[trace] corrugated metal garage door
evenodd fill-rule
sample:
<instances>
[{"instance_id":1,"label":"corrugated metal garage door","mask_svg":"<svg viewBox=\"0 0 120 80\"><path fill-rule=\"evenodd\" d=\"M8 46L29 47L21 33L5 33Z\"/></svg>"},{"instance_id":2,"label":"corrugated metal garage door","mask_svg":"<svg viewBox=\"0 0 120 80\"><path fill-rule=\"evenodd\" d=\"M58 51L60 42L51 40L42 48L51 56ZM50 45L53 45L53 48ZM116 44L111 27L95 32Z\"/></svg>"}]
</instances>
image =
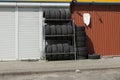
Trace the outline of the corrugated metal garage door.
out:
<instances>
[{"instance_id":1,"label":"corrugated metal garage door","mask_svg":"<svg viewBox=\"0 0 120 80\"><path fill-rule=\"evenodd\" d=\"M19 17L17 18L19 18L18 22L19 26L19 45L18 43L19 47L19 57L20 61L22 59L38 59L40 58L40 54L39 41L39 8L20 8L18 9L19 13ZM41 46L42 48L42 45Z\"/></svg>"},{"instance_id":2,"label":"corrugated metal garage door","mask_svg":"<svg viewBox=\"0 0 120 80\"><path fill-rule=\"evenodd\" d=\"M15 48L15 8L9 8L5 7L7 8L0 8L0 60L15 60L16 59Z\"/></svg>"}]
</instances>

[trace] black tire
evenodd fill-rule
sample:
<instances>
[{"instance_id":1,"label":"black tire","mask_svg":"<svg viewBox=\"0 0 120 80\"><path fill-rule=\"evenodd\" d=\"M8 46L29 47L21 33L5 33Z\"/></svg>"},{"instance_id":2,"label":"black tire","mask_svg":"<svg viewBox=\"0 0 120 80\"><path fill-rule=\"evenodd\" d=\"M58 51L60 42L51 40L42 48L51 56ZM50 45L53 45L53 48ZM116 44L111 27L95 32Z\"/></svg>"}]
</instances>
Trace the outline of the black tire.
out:
<instances>
[{"instance_id":1,"label":"black tire","mask_svg":"<svg viewBox=\"0 0 120 80\"><path fill-rule=\"evenodd\" d=\"M46 55L46 60L51 61L52 59L51 55Z\"/></svg>"},{"instance_id":2,"label":"black tire","mask_svg":"<svg viewBox=\"0 0 120 80\"><path fill-rule=\"evenodd\" d=\"M43 16L45 19L45 11L44 9Z\"/></svg>"},{"instance_id":3,"label":"black tire","mask_svg":"<svg viewBox=\"0 0 120 80\"><path fill-rule=\"evenodd\" d=\"M70 60L74 60L75 59L75 55L74 54L70 54L69 57Z\"/></svg>"},{"instance_id":4,"label":"black tire","mask_svg":"<svg viewBox=\"0 0 120 80\"><path fill-rule=\"evenodd\" d=\"M43 12L43 16L45 19L45 9Z\"/></svg>"},{"instance_id":5,"label":"black tire","mask_svg":"<svg viewBox=\"0 0 120 80\"><path fill-rule=\"evenodd\" d=\"M65 19L66 18L66 14L65 9L60 9L60 15L61 13L60 19Z\"/></svg>"},{"instance_id":6,"label":"black tire","mask_svg":"<svg viewBox=\"0 0 120 80\"><path fill-rule=\"evenodd\" d=\"M69 54L64 54L63 57L64 60L69 60Z\"/></svg>"},{"instance_id":7,"label":"black tire","mask_svg":"<svg viewBox=\"0 0 120 80\"><path fill-rule=\"evenodd\" d=\"M85 42L86 41L86 37L76 37L76 42Z\"/></svg>"},{"instance_id":8,"label":"black tire","mask_svg":"<svg viewBox=\"0 0 120 80\"><path fill-rule=\"evenodd\" d=\"M59 10L55 10L56 19L60 19L60 11Z\"/></svg>"},{"instance_id":9,"label":"black tire","mask_svg":"<svg viewBox=\"0 0 120 80\"><path fill-rule=\"evenodd\" d=\"M57 53L57 46L55 45L50 46L52 47L52 53Z\"/></svg>"},{"instance_id":10,"label":"black tire","mask_svg":"<svg viewBox=\"0 0 120 80\"><path fill-rule=\"evenodd\" d=\"M50 11L49 10L45 10L44 13L44 17L47 19L51 18L50 17Z\"/></svg>"},{"instance_id":11,"label":"black tire","mask_svg":"<svg viewBox=\"0 0 120 80\"><path fill-rule=\"evenodd\" d=\"M67 35L68 33L67 26L65 25L63 25L61 26L62 32L63 35Z\"/></svg>"},{"instance_id":12,"label":"black tire","mask_svg":"<svg viewBox=\"0 0 120 80\"><path fill-rule=\"evenodd\" d=\"M49 25L45 25L45 35L50 35L50 26Z\"/></svg>"},{"instance_id":13,"label":"black tire","mask_svg":"<svg viewBox=\"0 0 120 80\"><path fill-rule=\"evenodd\" d=\"M68 34L73 34L73 27L70 25L68 25Z\"/></svg>"},{"instance_id":14,"label":"black tire","mask_svg":"<svg viewBox=\"0 0 120 80\"><path fill-rule=\"evenodd\" d=\"M76 42L76 47L86 47L86 42Z\"/></svg>"},{"instance_id":15,"label":"black tire","mask_svg":"<svg viewBox=\"0 0 120 80\"><path fill-rule=\"evenodd\" d=\"M50 10L50 19L55 19L56 17L55 10L51 9L53 10Z\"/></svg>"},{"instance_id":16,"label":"black tire","mask_svg":"<svg viewBox=\"0 0 120 80\"><path fill-rule=\"evenodd\" d=\"M66 17L66 19L70 19L71 18L71 14L69 9L65 9Z\"/></svg>"},{"instance_id":17,"label":"black tire","mask_svg":"<svg viewBox=\"0 0 120 80\"><path fill-rule=\"evenodd\" d=\"M86 58L88 57L88 53L83 51L81 52L76 52L77 56L87 57Z\"/></svg>"},{"instance_id":18,"label":"black tire","mask_svg":"<svg viewBox=\"0 0 120 80\"><path fill-rule=\"evenodd\" d=\"M96 54L89 54L88 57L88 59L100 59L100 55Z\"/></svg>"},{"instance_id":19,"label":"black tire","mask_svg":"<svg viewBox=\"0 0 120 80\"><path fill-rule=\"evenodd\" d=\"M85 27L79 26L81 27L76 27L75 30L78 31L85 31Z\"/></svg>"},{"instance_id":20,"label":"black tire","mask_svg":"<svg viewBox=\"0 0 120 80\"><path fill-rule=\"evenodd\" d=\"M50 28L51 35L56 35L56 29L55 25L51 25Z\"/></svg>"},{"instance_id":21,"label":"black tire","mask_svg":"<svg viewBox=\"0 0 120 80\"><path fill-rule=\"evenodd\" d=\"M51 53L52 51L51 45L47 45L45 51L47 53Z\"/></svg>"},{"instance_id":22,"label":"black tire","mask_svg":"<svg viewBox=\"0 0 120 80\"><path fill-rule=\"evenodd\" d=\"M56 25L56 29L57 35L62 35L62 29L60 25Z\"/></svg>"},{"instance_id":23,"label":"black tire","mask_svg":"<svg viewBox=\"0 0 120 80\"><path fill-rule=\"evenodd\" d=\"M82 37L81 36L87 37L86 36L86 32L84 31L78 31L76 32L76 36Z\"/></svg>"},{"instance_id":24,"label":"black tire","mask_svg":"<svg viewBox=\"0 0 120 80\"><path fill-rule=\"evenodd\" d=\"M88 58L81 56L77 56L77 60L81 60L86 59Z\"/></svg>"},{"instance_id":25,"label":"black tire","mask_svg":"<svg viewBox=\"0 0 120 80\"><path fill-rule=\"evenodd\" d=\"M77 52L87 52L87 48L85 47L77 47Z\"/></svg>"},{"instance_id":26,"label":"black tire","mask_svg":"<svg viewBox=\"0 0 120 80\"><path fill-rule=\"evenodd\" d=\"M77 50L76 54L77 52L77 56L81 56L86 57L88 56L88 52L86 47L78 47Z\"/></svg>"},{"instance_id":27,"label":"black tire","mask_svg":"<svg viewBox=\"0 0 120 80\"><path fill-rule=\"evenodd\" d=\"M57 60L57 54L53 54L55 55L52 55L52 60L54 60L52 61Z\"/></svg>"},{"instance_id":28,"label":"black tire","mask_svg":"<svg viewBox=\"0 0 120 80\"><path fill-rule=\"evenodd\" d=\"M69 51L72 52L74 52L74 46L68 46L70 47Z\"/></svg>"},{"instance_id":29,"label":"black tire","mask_svg":"<svg viewBox=\"0 0 120 80\"><path fill-rule=\"evenodd\" d=\"M58 53L63 53L63 48L62 44L57 44L57 47Z\"/></svg>"},{"instance_id":30,"label":"black tire","mask_svg":"<svg viewBox=\"0 0 120 80\"><path fill-rule=\"evenodd\" d=\"M63 44L63 47L64 53L68 53L69 51L69 45L67 44Z\"/></svg>"},{"instance_id":31,"label":"black tire","mask_svg":"<svg viewBox=\"0 0 120 80\"><path fill-rule=\"evenodd\" d=\"M57 57L58 60L62 60L63 59L63 55L62 54L58 54Z\"/></svg>"}]
</instances>

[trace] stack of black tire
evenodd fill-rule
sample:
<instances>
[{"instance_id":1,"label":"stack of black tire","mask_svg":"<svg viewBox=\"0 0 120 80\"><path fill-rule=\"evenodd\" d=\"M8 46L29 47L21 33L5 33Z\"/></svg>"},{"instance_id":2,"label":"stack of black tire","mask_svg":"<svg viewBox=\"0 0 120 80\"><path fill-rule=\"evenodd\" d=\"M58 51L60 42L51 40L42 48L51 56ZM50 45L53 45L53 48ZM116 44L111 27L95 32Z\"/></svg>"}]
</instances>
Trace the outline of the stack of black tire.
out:
<instances>
[{"instance_id":1,"label":"stack of black tire","mask_svg":"<svg viewBox=\"0 0 120 80\"><path fill-rule=\"evenodd\" d=\"M47 44L45 49L46 55L46 59L49 60L66 60L75 59L75 57L73 54L69 54L74 52L74 49L73 44L68 43L64 42L58 42L59 38L60 40L65 39L67 39L68 40L70 35L73 35L74 31L73 32L73 27L70 21L68 20L71 19L70 10L68 9L46 9L44 12L44 16L46 20L44 21L48 24L46 25L45 26L45 31L46 41L51 39L51 41L53 41L51 45L51 43L49 44L50 43ZM71 36L70 41L72 38Z\"/></svg>"},{"instance_id":2,"label":"stack of black tire","mask_svg":"<svg viewBox=\"0 0 120 80\"><path fill-rule=\"evenodd\" d=\"M77 59L86 59L88 57L88 53L86 45L86 36L85 27L81 26L78 26L74 29L76 29L76 49Z\"/></svg>"},{"instance_id":3,"label":"stack of black tire","mask_svg":"<svg viewBox=\"0 0 120 80\"><path fill-rule=\"evenodd\" d=\"M48 45L46 46L46 50L45 50L47 54L46 58L47 60L69 60L69 59L74 59L74 56L72 56L66 53L70 53L74 51L74 47L70 45L68 43L64 43L64 44L52 44L52 45ZM59 53L59 54L56 54L56 53ZM52 53L52 55L51 54ZM55 53L55 54L54 53Z\"/></svg>"},{"instance_id":4,"label":"stack of black tire","mask_svg":"<svg viewBox=\"0 0 120 80\"><path fill-rule=\"evenodd\" d=\"M47 19L71 19L71 14L69 9L57 9L53 8L55 9L47 9L44 11L44 15L43 16Z\"/></svg>"},{"instance_id":5,"label":"stack of black tire","mask_svg":"<svg viewBox=\"0 0 120 80\"><path fill-rule=\"evenodd\" d=\"M48 35L69 35L73 34L73 26L71 25L67 25L63 24L65 25L45 25L45 34Z\"/></svg>"}]
</instances>

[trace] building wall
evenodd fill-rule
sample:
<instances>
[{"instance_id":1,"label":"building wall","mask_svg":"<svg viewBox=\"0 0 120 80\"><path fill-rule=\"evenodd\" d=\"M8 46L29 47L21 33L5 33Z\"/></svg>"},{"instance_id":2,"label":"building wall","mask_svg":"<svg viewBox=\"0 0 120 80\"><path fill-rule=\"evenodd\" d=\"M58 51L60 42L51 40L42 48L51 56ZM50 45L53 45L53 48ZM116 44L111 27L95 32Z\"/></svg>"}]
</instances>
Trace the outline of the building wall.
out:
<instances>
[{"instance_id":1,"label":"building wall","mask_svg":"<svg viewBox=\"0 0 120 80\"><path fill-rule=\"evenodd\" d=\"M85 26L87 34L87 45L86 43L89 53L97 53L103 56L116 55L120 55L120 5L96 5L90 4L92 5L76 5L72 6L72 17L75 21L75 23L77 26ZM88 27L87 25L86 27L84 23L83 24L83 19L82 17L83 13L90 13L91 17L91 23Z\"/></svg>"}]
</instances>

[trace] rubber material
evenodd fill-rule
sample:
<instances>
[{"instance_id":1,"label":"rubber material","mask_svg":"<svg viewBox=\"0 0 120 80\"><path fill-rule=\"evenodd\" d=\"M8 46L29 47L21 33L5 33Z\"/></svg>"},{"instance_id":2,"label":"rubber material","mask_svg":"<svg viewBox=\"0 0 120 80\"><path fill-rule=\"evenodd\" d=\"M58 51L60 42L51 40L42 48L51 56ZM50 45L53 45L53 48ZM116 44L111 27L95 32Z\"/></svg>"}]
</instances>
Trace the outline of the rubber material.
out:
<instances>
[{"instance_id":1,"label":"rubber material","mask_svg":"<svg viewBox=\"0 0 120 80\"><path fill-rule=\"evenodd\" d=\"M75 59L75 55L74 54L70 54L69 57L70 60L74 60Z\"/></svg>"},{"instance_id":2,"label":"rubber material","mask_svg":"<svg viewBox=\"0 0 120 80\"><path fill-rule=\"evenodd\" d=\"M77 52L84 52L82 51L87 52L87 48L85 47L77 47Z\"/></svg>"},{"instance_id":3,"label":"rubber material","mask_svg":"<svg viewBox=\"0 0 120 80\"><path fill-rule=\"evenodd\" d=\"M69 58L69 54L64 54L63 56L63 60L68 60Z\"/></svg>"},{"instance_id":4,"label":"rubber material","mask_svg":"<svg viewBox=\"0 0 120 80\"><path fill-rule=\"evenodd\" d=\"M68 29L68 34L73 34L73 27L71 25L67 25Z\"/></svg>"},{"instance_id":5,"label":"rubber material","mask_svg":"<svg viewBox=\"0 0 120 80\"><path fill-rule=\"evenodd\" d=\"M69 9L65 9L66 17L66 19L71 19L71 14Z\"/></svg>"},{"instance_id":6,"label":"rubber material","mask_svg":"<svg viewBox=\"0 0 120 80\"><path fill-rule=\"evenodd\" d=\"M45 47L45 51L47 54L47 46L49 45L46 45Z\"/></svg>"},{"instance_id":7,"label":"rubber material","mask_svg":"<svg viewBox=\"0 0 120 80\"><path fill-rule=\"evenodd\" d=\"M55 10L56 19L60 19L60 11L59 10Z\"/></svg>"},{"instance_id":8,"label":"rubber material","mask_svg":"<svg viewBox=\"0 0 120 80\"><path fill-rule=\"evenodd\" d=\"M51 61L52 60L51 55L46 55L46 60Z\"/></svg>"},{"instance_id":9,"label":"rubber material","mask_svg":"<svg viewBox=\"0 0 120 80\"><path fill-rule=\"evenodd\" d=\"M85 31L85 27L79 26L81 27L75 27L75 30L78 31Z\"/></svg>"},{"instance_id":10,"label":"rubber material","mask_svg":"<svg viewBox=\"0 0 120 80\"><path fill-rule=\"evenodd\" d=\"M100 55L96 54L89 54L88 57L88 59L100 59Z\"/></svg>"},{"instance_id":11,"label":"rubber material","mask_svg":"<svg viewBox=\"0 0 120 80\"><path fill-rule=\"evenodd\" d=\"M43 16L45 19L45 11L44 9Z\"/></svg>"},{"instance_id":12,"label":"rubber material","mask_svg":"<svg viewBox=\"0 0 120 80\"><path fill-rule=\"evenodd\" d=\"M45 33L46 35L50 35L50 26L49 25L45 25Z\"/></svg>"},{"instance_id":13,"label":"rubber material","mask_svg":"<svg viewBox=\"0 0 120 80\"><path fill-rule=\"evenodd\" d=\"M51 11L50 9L50 19L55 19L56 18L55 11L53 8Z\"/></svg>"},{"instance_id":14,"label":"rubber material","mask_svg":"<svg viewBox=\"0 0 120 80\"><path fill-rule=\"evenodd\" d=\"M61 18L59 19L66 19L66 14L64 9L60 9Z\"/></svg>"},{"instance_id":15,"label":"rubber material","mask_svg":"<svg viewBox=\"0 0 120 80\"><path fill-rule=\"evenodd\" d=\"M87 48L85 47L78 47L77 50L76 54L77 52L77 56L81 56L86 57L88 56Z\"/></svg>"},{"instance_id":16,"label":"rubber material","mask_svg":"<svg viewBox=\"0 0 120 80\"><path fill-rule=\"evenodd\" d=\"M52 47L52 53L57 53L57 46L55 45L50 46Z\"/></svg>"},{"instance_id":17,"label":"rubber material","mask_svg":"<svg viewBox=\"0 0 120 80\"><path fill-rule=\"evenodd\" d=\"M77 56L88 57L88 53L83 51L79 52L76 52Z\"/></svg>"},{"instance_id":18,"label":"rubber material","mask_svg":"<svg viewBox=\"0 0 120 80\"><path fill-rule=\"evenodd\" d=\"M60 25L56 25L56 29L57 35L62 35L62 29Z\"/></svg>"},{"instance_id":19,"label":"rubber material","mask_svg":"<svg viewBox=\"0 0 120 80\"><path fill-rule=\"evenodd\" d=\"M57 56L58 60L63 60L63 56L64 55L60 54Z\"/></svg>"},{"instance_id":20,"label":"rubber material","mask_svg":"<svg viewBox=\"0 0 120 80\"><path fill-rule=\"evenodd\" d=\"M56 29L55 25L51 25L50 28L51 35L56 35Z\"/></svg>"},{"instance_id":21,"label":"rubber material","mask_svg":"<svg viewBox=\"0 0 120 80\"><path fill-rule=\"evenodd\" d=\"M63 35L67 35L68 33L67 26L65 25L63 25L61 26L62 32Z\"/></svg>"},{"instance_id":22,"label":"rubber material","mask_svg":"<svg viewBox=\"0 0 120 80\"><path fill-rule=\"evenodd\" d=\"M45 10L44 14L46 19L49 19L50 17L50 12L47 8L47 10Z\"/></svg>"},{"instance_id":23,"label":"rubber material","mask_svg":"<svg viewBox=\"0 0 120 80\"><path fill-rule=\"evenodd\" d=\"M66 42L66 44L63 44L63 47L64 53L69 52L69 46Z\"/></svg>"},{"instance_id":24,"label":"rubber material","mask_svg":"<svg viewBox=\"0 0 120 80\"><path fill-rule=\"evenodd\" d=\"M47 45L46 48L45 52L47 53L51 53L52 51L51 45Z\"/></svg>"},{"instance_id":25,"label":"rubber material","mask_svg":"<svg viewBox=\"0 0 120 80\"><path fill-rule=\"evenodd\" d=\"M77 60L81 60L86 59L88 58L81 56L77 56Z\"/></svg>"},{"instance_id":26,"label":"rubber material","mask_svg":"<svg viewBox=\"0 0 120 80\"><path fill-rule=\"evenodd\" d=\"M69 52L74 52L74 46L69 46L70 50L69 48Z\"/></svg>"},{"instance_id":27,"label":"rubber material","mask_svg":"<svg viewBox=\"0 0 120 80\"><path fill-rule=\"evenodd\" d=\"M52 60L57 60L57 54L53 54L55 55L52 55Z\"/></svg>"},{"instance_id":28,"label":"rubber material","mask_svg":"<svg viewBox=\"0 0 120 80\"><path fill-rule=\"evenodd\" d=\"M85 42L86 41L86 37L76 37L76 42Z\"/></svg>"},{"instance_id":29,"label":"rubber material","mask_svg":"<svg viewBox=\"0 0 120 80\"><path fill-rule=\"evenodd\" d=\"M76 42L76 47L86 47L86 42Z\"/></svg>"},{"instance_id":30,"label":"rubber material","mask_svg":"<svg viewBox=\"0 0 120 80\"><path fill-rule=\"evenodd\" d=\"M63 48L62 44L57 44L57 47L58 53L63 53Z\"/></svg>"},{"instance_id":31,"label":"rubber material","mask_svg":"<svg viewBox=\"0 0 120 80\"><path fill-rule=\"evenodd\" d=\"M84 31L77 31L76 34L76 36L80 36L78 37L84 36L85 37L86 36L86 32Z\"/></svg>"}]
</instances>

